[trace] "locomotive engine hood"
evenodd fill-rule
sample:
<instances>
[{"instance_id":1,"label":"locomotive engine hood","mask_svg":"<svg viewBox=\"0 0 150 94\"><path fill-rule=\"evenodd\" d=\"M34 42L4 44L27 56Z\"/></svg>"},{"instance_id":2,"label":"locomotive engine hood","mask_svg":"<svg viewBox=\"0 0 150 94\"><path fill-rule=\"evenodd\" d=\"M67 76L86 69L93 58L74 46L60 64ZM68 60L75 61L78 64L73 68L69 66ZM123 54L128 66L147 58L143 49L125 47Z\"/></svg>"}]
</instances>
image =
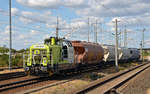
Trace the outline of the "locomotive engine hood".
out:
<instances>
[{"instance_id":1,"label":"locomotive engine hood","mask_svg":"<svg viewBox=\"0 0 150 94\"><path fill-rule=\"evenodd\" d=\"M35 65L39 64L43 66L47 66L48 60L49 57L47 53L49 53L49 47L47 45L43 44L39 44L37 45L32 45L30 48L30 55L28 59L27 66L32 66L32 64Z\"/></svg>"}]
</instances>

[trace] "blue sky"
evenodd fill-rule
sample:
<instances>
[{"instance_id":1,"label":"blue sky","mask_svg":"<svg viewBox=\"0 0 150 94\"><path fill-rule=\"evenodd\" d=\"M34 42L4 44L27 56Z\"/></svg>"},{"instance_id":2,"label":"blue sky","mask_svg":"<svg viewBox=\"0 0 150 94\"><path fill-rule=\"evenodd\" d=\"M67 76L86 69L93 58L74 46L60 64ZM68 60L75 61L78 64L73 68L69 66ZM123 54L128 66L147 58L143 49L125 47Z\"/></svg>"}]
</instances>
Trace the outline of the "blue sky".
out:
<instances>
[{"instance_id":1,"label":"blue sky","mask_svg":"<svg viewBox=\"0 0 150 94\"><path fill-rule=\"evenodd\" d=\"M88 21L88 17L90 20L90 24L96 23L96 19L100 23L102 23L102 27L99 23L98 26L98 41L101 45L102 43L107 44L114 44L115 42L114 35L111 34L114 33L114 23L111 22L117 18L120 22L118 23L119 33L121 30L121 46L123 46L124 35L123 33L126 25L128 33L127 32L128 40L128 47L140 47L139 45L142 38L142 32L143 28L146 28L145 35L145 47L149 48L150 44L150 35L149 30L150 30L149 26L150 22L150 1L148 0L118 0L115 3L114 0L78 0L78 2L75 0L12 0L12 22L13 44L13 48L17 49L28 48L31 44L42 43L44 39L51 36L55 36L56 21L57 15L59 18L59 25L60 29L59 36L64 37L71 40L82 40L87 41ZM0 0L0 36L1 40L0 42L0 46L6 45L8 48L9 41L8 10L8 0ZM94 25L90 26L90 41L94 43Z\"/></svg>"}]
</instances>

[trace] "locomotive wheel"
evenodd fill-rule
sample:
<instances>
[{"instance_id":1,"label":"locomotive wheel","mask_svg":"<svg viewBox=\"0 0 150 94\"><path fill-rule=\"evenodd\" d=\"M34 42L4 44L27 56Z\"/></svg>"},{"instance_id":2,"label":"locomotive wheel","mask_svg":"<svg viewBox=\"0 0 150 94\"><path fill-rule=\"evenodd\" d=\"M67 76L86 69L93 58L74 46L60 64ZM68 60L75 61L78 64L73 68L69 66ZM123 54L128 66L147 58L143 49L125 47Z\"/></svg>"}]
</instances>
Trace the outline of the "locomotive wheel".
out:
<instances>
[{"instance_id":1,"label":"locomotive wheel","mask_svg":"<svg viewBox=\"0 0 150 94\"><path fill-rule=\"evenodd\" d=\"M51 71L49 71L49 76L50 78L53 74L53 72Z\"/></svg>"},{"instance_id":2,"label":"locomotive wheel","mask_svg":"<svg viewBox=\"0 0 150 94\"><path fill-rule=\"evenodd\" d=\"M29 75L30 77L31 73L30 71L26 71L25 73L28 77Z\"/></svg>"}]
</instances>

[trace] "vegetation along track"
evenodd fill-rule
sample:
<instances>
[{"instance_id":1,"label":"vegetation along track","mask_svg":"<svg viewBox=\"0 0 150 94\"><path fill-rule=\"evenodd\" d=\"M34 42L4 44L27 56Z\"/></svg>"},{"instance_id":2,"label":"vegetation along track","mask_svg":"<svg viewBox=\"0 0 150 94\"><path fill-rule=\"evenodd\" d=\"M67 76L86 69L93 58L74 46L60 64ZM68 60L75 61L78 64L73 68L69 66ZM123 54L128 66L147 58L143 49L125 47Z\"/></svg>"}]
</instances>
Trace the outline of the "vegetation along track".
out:
<instances>
[{"instance_id":1,"label":"vegetation along track","mask_svg":"<svg viewBox=\"0 0 150 94\"><path fill-rule=\"evenodd\" d=\"M150 63L142 63L144 64L140 64L139 66L134 67L130 69L125 70L121 72L116 73L107 77L105 77L101 79L99 79L89 84L89 85L82 88L74 91L70 93L75 94L111 94L109 93L114 94L112 93L116 94L117 92L116 90L125 83L134 77L138 74L140 73L149 67L150 67Z\"/></svg>"}]
</instances>

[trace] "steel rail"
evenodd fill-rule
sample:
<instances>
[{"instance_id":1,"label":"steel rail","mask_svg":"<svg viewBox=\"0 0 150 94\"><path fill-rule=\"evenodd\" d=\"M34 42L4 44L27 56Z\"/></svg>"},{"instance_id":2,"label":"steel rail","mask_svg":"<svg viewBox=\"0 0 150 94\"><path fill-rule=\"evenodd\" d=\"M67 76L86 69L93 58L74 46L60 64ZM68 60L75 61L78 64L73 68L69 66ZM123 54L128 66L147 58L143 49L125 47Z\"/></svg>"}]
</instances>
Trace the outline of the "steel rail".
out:
<instances>
[{"instance_id":1,"label":"steel rail","mask_svg":"<svg viewBox=\"0 0 150 94\"><path fill-rule=\"evenodd\" d=\"M110 94L107 92L109 92L114 89L118 87L120 85L124 83L129 80L135 76L139 73L143 71L149 67L150 67L150 63L146 63L142 64L139 64L141 65L128 69L123 71L109 76L110 77L105 77L101 79L99 79L82 88L77 90L75 90L69 93L72 94L87 94L85 93L90 94L106 94L104 93ZM118 80L121 79L120 77L123 77L121 81ZM123 76L124 76L127 75L127 77L124 77ZM118 79L117 81L115 80ZM69 94L68 92L67 94Z\"/></svg>"}]
</instances>

